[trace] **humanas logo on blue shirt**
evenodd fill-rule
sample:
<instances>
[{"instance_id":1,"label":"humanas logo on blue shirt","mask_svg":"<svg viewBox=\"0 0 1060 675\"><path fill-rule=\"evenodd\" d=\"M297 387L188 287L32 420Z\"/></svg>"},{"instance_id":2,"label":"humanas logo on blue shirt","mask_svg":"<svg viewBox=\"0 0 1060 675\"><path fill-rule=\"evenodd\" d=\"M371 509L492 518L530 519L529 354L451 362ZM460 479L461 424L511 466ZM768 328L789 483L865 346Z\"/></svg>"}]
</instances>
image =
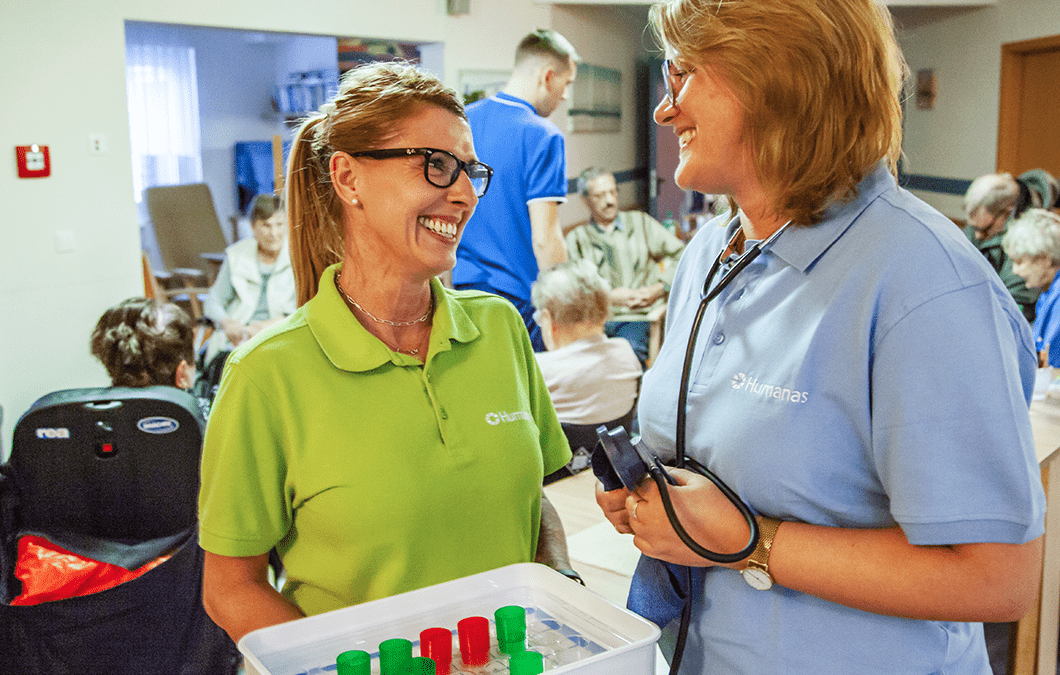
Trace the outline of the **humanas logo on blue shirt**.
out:
<instances>
[{"instance_id":1,"label":"humanas logo on blue shirt","mask_svg":"<svg viewBox=\"0 0 1060 675\"><path fill-rule=\"evenodd\" d=\"M523 412L491 412L486 414L485 421L492 426L498 425L502 422L511 422L521 420L533 422L533 418L529 413Z\"/></svg>"},{"instance_id":2,"label":"humanas logo on blue shirt","mask_svg":"<svg viewBox=\"0 0 1060 675\"><path fill-rule=\"evenodd\" d=\"M748 378L743 372L734 374L731 387L735 390L740 390L757 395L795 403L806 403L808 399L808 392L795 390L779 386L760 383L757 377Z\"/></svg>"}]
</instances>

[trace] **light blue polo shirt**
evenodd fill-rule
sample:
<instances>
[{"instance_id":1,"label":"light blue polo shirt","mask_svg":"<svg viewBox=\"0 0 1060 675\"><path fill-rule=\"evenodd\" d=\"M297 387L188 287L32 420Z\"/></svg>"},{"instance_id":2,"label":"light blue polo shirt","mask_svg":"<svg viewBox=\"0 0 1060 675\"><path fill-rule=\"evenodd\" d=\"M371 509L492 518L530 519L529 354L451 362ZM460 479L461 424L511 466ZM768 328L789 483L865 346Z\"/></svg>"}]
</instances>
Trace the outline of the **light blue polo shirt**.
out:
<instances>
[{"instance_id":1,"label":"light blue polo shirt","mask_svg":"<svg viewBox=\"0 0 1060 675\"><path fill-rule=\"evenodd\" d=\"M708 306L698 338L688 400L687 446L689 455L710 467L757 512L782 519L845 528L881 528L900 524L912 544L1022 543L1042 535L1045 503L1028 414L1036 363L1030 330L999 277L952 222L900 188L882 164L862 182L856 199L833 207L818 226L788 228ZM980 625L899 619L851 609L779 586L765 593L750 588L736 571L716 567L708 571L685 652L682 673L990 673ZM697 235L681 259L670 296L665 343L643 382L639 416L643 438L664 455L673 457L678 389L687 340L708 270L740 222L736 219L725 228L717 221Z\"/></svg>"},{"instance_id":2,"label":"light blue polo shirt","mask_svg":"<svg viewBox=\"0 0 1060 675\"><path fill-rule=\"evenodd\" d=\"M539 115L529 102L502 92L488 99L474 103L467 109L477 157L495 171L487 194L481 198L474 214L466 226L458 250L458 260L453 272L453 283L458 286L468 284L488 288L529 303L530 289L538 274L538 265L534 254L528 204L535 201L566 202L567 187L564 137L556 125Z\"/></svg>"}]
</instances>

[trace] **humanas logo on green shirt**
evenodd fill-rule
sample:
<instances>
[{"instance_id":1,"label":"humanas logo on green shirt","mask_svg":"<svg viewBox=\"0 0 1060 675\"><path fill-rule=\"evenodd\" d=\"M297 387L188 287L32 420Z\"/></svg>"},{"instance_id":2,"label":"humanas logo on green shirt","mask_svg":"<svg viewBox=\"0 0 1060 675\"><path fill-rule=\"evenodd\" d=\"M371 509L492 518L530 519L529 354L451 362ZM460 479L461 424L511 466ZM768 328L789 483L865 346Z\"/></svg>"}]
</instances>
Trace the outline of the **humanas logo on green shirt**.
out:
<instances>
[{"instance_id":1,"label":"humanas logo on green shirt","mask_svg":"<svg viewBox=\"0 0 1060 675\"><path fill-rule=\"evenodd\" d=\"M735 390L739 390L758 395L796 403L806 403L808 399L808 392L795 390L774 385L760 383L758 379L753 377L749 378L742 372L734 375L731 386Z\"/></svg>"},{"instance_id":2,"label":"humanas logo on green shirt","mask_svg":"<svg viewBox=\"0 0 1060 675\"><path fill-rule=\"evenodd\" d=\"M521 420L533 422L533 419L529 413L523 412L491 412L486 414L485 420L489 424L494 426L504 422L511 422Z\"/></svg>"}]
</instances>

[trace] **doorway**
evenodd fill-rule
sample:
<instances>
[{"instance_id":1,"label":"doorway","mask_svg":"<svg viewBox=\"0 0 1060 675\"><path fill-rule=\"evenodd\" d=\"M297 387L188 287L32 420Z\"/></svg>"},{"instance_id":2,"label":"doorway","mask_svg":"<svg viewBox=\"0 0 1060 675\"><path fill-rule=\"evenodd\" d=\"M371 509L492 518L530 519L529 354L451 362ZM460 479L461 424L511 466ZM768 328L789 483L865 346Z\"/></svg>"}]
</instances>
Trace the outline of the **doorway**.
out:
<instances>
[{"instance_id":1,"label":"doorway","mask_svg":"<svg viewBox=\"0 0 1060 675\"><path fill-rule=\"evenodd\" d=\"M1002 45L997 160L997 171L1018 175L1030 169L1041 168L1056 176L1060 176L1060 80L1055 76L1060 70L1060 35Z\"/></svg>"}]
</instances>

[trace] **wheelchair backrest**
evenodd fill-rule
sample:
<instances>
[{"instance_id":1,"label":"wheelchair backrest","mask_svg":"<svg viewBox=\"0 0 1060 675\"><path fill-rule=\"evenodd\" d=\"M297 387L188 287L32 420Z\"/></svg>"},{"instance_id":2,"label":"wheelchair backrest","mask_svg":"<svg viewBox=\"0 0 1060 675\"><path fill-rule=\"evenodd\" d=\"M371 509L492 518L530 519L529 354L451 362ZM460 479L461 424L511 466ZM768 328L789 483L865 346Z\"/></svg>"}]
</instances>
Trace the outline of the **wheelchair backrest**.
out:
<instances>
[{"instance_id":1,"label":"wheelchair backrest","mask_svg":"<svg viewBox=\"0 0 1060 675\"><path fill-rule=\"evenodd\" d=\"M137 542L173 535L195 525L202 439L205 424L194 396L173 387L156 386L140 388L102 388L62 390L42 397L16 422L8 466L18 493L21 529L41 532L62 531L122 542Z\"/></svg>"}]
</instances>

